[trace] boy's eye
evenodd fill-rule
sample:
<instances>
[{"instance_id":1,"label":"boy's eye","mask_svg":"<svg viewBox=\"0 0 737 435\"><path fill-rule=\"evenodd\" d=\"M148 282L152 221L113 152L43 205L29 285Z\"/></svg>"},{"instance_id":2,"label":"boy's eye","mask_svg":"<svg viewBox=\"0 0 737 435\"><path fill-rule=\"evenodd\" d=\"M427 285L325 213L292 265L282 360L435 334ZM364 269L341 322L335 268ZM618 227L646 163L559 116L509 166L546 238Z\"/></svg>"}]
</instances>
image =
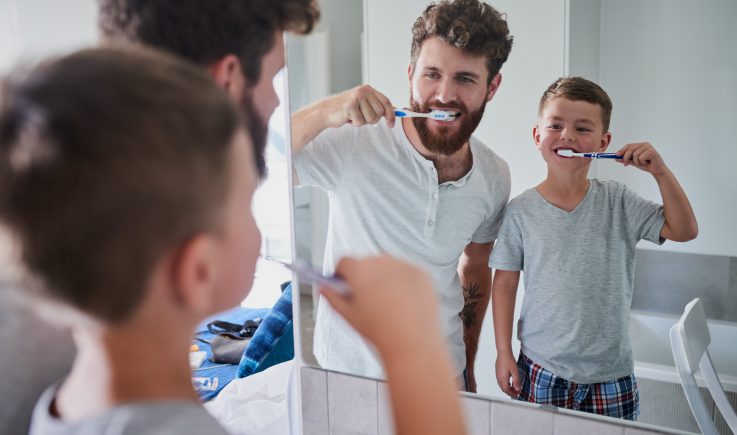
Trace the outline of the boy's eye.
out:
<instances>
[{"instance_id":1,"label":"boy's eye","mask_svg":"<svg viewBox=\"0 0 737 435\"><path fill-rule=\"evenodd\" d=\"M557 130L561 128L560 124L552 124L547 127L550 129Z\"/></svg>"}]
</instances>

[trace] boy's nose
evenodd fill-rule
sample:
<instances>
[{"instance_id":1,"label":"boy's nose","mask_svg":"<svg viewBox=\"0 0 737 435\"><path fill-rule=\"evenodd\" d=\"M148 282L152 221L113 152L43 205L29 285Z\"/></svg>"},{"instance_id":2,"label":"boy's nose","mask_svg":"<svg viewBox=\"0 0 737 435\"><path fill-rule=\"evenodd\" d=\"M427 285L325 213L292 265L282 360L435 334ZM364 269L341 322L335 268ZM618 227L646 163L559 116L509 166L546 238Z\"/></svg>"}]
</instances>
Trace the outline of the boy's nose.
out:
<instances>
[{"instance_id":1,"label":"boy's nose","mask_svg":"<svg viewBox=\"0 0 737 435\"><path fill-rule=\"evenodd\" d=\"M568 142L574 142L576 138L574 132L570 129L564 129L561 133L561 140Z\"/></svg>"}]
</instances>

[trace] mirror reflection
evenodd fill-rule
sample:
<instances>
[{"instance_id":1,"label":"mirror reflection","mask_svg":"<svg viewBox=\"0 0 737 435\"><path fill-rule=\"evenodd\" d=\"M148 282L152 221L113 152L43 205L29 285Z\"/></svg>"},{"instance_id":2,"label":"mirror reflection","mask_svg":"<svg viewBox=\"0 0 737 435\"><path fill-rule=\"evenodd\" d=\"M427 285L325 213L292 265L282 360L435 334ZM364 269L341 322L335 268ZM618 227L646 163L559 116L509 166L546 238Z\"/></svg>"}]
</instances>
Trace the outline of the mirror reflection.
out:
<instances>
[{"instance_id":1,"label":"mirror reflection","mask_svg":"<svg viewBox=\"0 0 737 435\"><path fill-rule=\"evenodd\" d=\"M617 359L611 349L631 346L640 394L640 421L697 431L694 420L652 412L662 387L677 382L668 333L691 298L703 299L713 341L710 351L728 393L737 393L737 353L729 343L737 342L737 234L730 224L737 216L733 200L737 189L725 160L708 157L735 145L727 127L737 108L737 56L728 48L737 35L728 20L737 13L733 2L713 0L699 5L699 24L687 2L652 1L642 4L633 1L493 2L515 40L508 60L498 72L488 68L482 56L471 56L430 37L412 51L412 27L429 2L356 1L322 1L323 19L317 32L306 39L288 41L295 183L294 204L297 256L329 274L341 256L364 256L384 251L420 264L433 275L443 311L442 322L458 373L459 389L506 397L496 379L497 350L491 310L488 257L497 238L504 203L545 181L549 166L530 133L537 120L538 103L544 90L559 76L580 75L600 84L613 101L608 152L645 140L654 147L687 194L699 223L699 238L683 243L668 241L661 246L645 241L637 245L636 264L612 266L607 261L596 266L601 272L585 272L573 265L559 274L563 284L588 273L593 286L611 280L607 264L630 275L632 291L621 304L625 319L617 324L622 338L604 351L596 369ZM302 285L300 293L302 347L306 363L369 377L383 376L374 355L320 299L315 288ZM663 204L661 190L650 172L599 160L588 168L588 178L617 181L645 200ZM409 108L421 113L438 108L461 114L451 122L383 116L374 124L370 114L391 113L393 108ZM527 278L523 272L515 302L512 354L520 354L518 326ZM567 310L561 314L572 330L583 314ZM560 351L575 360L583 351L574 342Z\"/></svg>"}]
</instances>

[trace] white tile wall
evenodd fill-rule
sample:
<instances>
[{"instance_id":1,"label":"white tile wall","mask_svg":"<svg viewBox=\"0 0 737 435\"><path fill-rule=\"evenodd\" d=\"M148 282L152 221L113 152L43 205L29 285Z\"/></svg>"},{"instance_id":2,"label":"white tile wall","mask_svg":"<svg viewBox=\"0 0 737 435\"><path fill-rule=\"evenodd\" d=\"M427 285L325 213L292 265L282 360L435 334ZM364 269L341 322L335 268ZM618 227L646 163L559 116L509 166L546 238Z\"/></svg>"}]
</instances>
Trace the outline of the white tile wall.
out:
<instances>
[{"instance_id":1,"label":"white tile wall","mask_svg":"<svg viewBox=\"0 0 737 435\"><path fill-rule=\"evenodd\" d=\"M462 408L465 418L467 431L471 435L489 435L490 431L491 415L491 402L481 399L462 396L461 401Z\"/></svg>"},{"instance_id":2,"label":"white tile wall","mask_svg":"<svg viewBox=\"0 0 737 435\"><path fill-rule=\"evenodd\" d=\"M305 435L341 435L345 434L394 435L387 384L377 381L303 366L301 370L302 388L303 429ZM511 435L524 434L547 435L586 434L609 435L649 435L685 433L651 426L560 410L548 407L540 407L505 399L461 396L461 401L470 435Z\"/></svg>"},{"instance_id":3,"label":"white tile wall","mask_svg":"<svg viewBox=\"0 0 737 435\"><path fill-rule=\"evenodd\" d=\"M395 435L393 420L393 416L390 399L388 385L383 382L378 382L378 435Z\"/></svg>"},{"instance_id":4,"label":"white tile wall","mask_svg":"<svg viewBox=\"0 0 737 435\"><path fill-rule=\"evenodd\" d=\"M558 413L556 413L554 419L554 435L585 434L608 435L624 435L624 427L621 425L604 423L600 421L592 419L591 420L575 416Z\"/></svg>"},{"instance_id":5,"label":"white tile wall","mask_svg":"<svg viewBox=\"0 0 737 435\"><path fill-rule=\"evenodd\" d=\"M303 424L303 429L304 435L323 435L329 433L328 405L327 372L319 369L315 369L307 367L303 367L300 374L301 380Z\"/></svg>"},{"instance_id":6,"label":"white tile wall","mask_svg":"<svg viewBox=\"0 0 737 435\"><path fill-rule=\"evenodd\" d=\"M544 435L553 435L553 424L554 412L544 411L536 409L531 410L532 406L526 406L519 404L504 403L506 402L491 402L491 421L492 425L491 435L525 435L529 434Z\"/></svg>"},{"instance_id":7,"label":"white tile wall","mask_svg":"<svg viewBox=\"0 0 737 435\"><path fill-rule=\"evenodd\" d=\"M329 433L337 435L348 434L378 435L378 381L338 373L328 372L328 401Z\"/></svg>"}]
</instances>

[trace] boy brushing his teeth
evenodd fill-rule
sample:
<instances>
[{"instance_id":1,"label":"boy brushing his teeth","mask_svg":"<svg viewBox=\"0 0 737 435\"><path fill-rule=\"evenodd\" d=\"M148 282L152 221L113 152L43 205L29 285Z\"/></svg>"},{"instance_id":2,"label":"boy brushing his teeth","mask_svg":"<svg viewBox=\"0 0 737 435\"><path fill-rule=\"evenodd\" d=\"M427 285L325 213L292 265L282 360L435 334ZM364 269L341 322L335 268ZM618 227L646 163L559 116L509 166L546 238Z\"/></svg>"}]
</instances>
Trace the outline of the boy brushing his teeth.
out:
<instances>
[{"instance_id":1,"label":"boy brushing his teeth","mask_svg":"<svg viewBox=\"0 0 737 435\"><path fill-rule=\"evenodd\" d=\"M686 195L660 155L649 142L631 143L617 151L617 162L651 173L659 185L663 205L643 199L620 183L587 178L591 159L560 156L557 151L566 149L579 153L604 152L611 141L609 126L612 104L606 92L595 83L579 77L559 78L544 93L540 101L537 125L533 129L533 139L548 167L547 179L510 201L490 264L497 270L493 280L492 301L497 356L496 373L499 386L506 394L522 400L632 420L639 416L639 393L633 370L633 360L628 328L634 277L635 246L642 238L661 245L666 239L683 242L696 238L698 229L694 214ZM512 350L512 325L520 270L525 272L525 292L518 327L521 351L516 362Z\"/></svg>"}]
</instances>

